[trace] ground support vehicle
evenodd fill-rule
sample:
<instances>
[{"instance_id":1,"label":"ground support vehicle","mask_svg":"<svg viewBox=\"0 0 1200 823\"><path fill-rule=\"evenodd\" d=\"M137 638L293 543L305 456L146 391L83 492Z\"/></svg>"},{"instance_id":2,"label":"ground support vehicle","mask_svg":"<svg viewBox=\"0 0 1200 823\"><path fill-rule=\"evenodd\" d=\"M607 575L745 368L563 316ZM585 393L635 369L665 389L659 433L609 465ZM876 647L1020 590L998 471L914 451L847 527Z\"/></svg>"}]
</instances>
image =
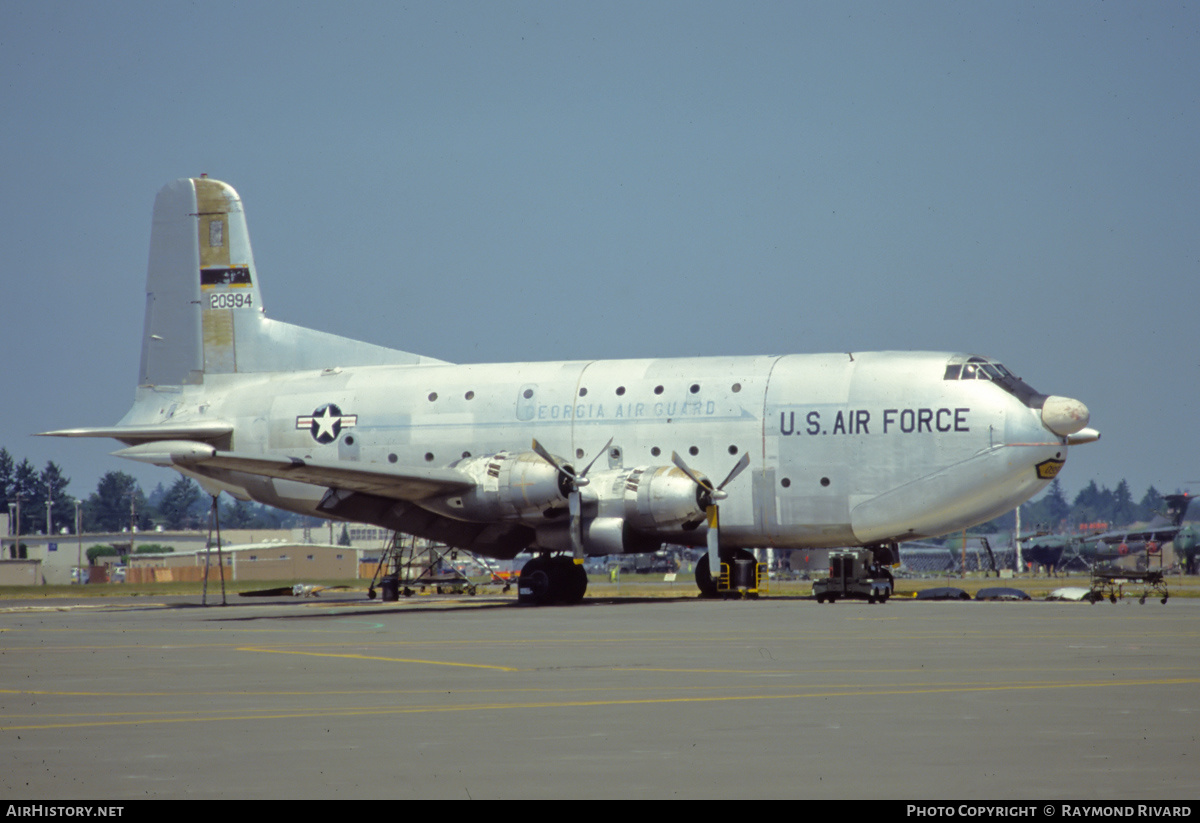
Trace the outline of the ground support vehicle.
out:
<instances>
[{"instance_id":1,"label":"ground support vehicle","mask_svg":"<svg viewBox=\"0 0 1200 823\"><path fill-rule=\"evenodd\" d=\"M1093 570L1091 590L1085 598L1093 604L1107 598L1113 603L1124 596L1123 588L1125 584L1141 584L1142 591L1138 602L1143 605L1151 594L1159 597L1162 604L1166 604L1169 598L1168 588L1162 570L1129 571L1115 568L1107 568Z\"/></svg>"},{"instance_id":2,"label":"ground support vehicle","mask_svg":"<svg viewBox=\"0 0 1200 823\"><path fill-rule=\"evenodd\" d=\"M876 563L873 552L867 549L851 549L829 553L830 573L828 578L814 581L812 591L818 602L823 604L827 599L831 604L839 599L865 599L870 604L886 602L893 592L894 585L892 575Z\"/></svg>"}]
</instances>

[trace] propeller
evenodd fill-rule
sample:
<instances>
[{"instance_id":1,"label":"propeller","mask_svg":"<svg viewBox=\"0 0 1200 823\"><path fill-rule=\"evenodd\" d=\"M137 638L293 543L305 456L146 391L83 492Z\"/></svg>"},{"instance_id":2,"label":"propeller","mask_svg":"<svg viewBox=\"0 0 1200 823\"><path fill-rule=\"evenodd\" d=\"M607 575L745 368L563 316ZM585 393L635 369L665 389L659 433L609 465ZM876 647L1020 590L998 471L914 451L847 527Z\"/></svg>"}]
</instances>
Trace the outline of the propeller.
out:
<instances>
[{"instance_id":1,"label":"propeller","mask_svg":"<svg viewBox=\"0 0 1200 823\"><path fill-rule=\"evenodd\" d=\"M672 452L672 462L702 489L702 503L705 509L707 522L707 532L706 539L710 573L715 581L720 576L719 543L719 507L717 501L726 499L728 495L723 489L748 466L750 461L749 453L745 452L724 480L716 488L709 479L698 475L691 470L677 453Z\"/></svg>"},{"instance_id":2,"label":"propeller","mask_svg":"<svg viewBox=\"0 0 1200 823\"><path fill-rule=\"evenodd\" d=\"M561 477L565 479L571 488L568 494L568 509L570 517L569 532L575 562L583 563L585 556L582 538L582 509L580 489L590 483L586 475L599 457L607 451L613 441L611 437L581 472L576 473L570 465L561 463L542 446L535 438L532 442L532 450L557 470Z\"/></svg>"}]
</instances>

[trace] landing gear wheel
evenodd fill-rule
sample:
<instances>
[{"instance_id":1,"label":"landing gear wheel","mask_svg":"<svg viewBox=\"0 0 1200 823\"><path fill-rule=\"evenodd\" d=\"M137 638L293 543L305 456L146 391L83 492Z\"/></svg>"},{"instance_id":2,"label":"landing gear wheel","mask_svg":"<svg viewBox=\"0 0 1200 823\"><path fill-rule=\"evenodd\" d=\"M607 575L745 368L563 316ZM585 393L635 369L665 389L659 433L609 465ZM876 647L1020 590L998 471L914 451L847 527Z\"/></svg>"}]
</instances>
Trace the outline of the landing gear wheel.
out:
<instances>
[{"instance_id":1,"label":"landing gear wheel","mask_svg":"<svg viewBox=\"0 0 1200 823\"><path fill-rule=\"evenodd\" d=\"M518 602L533 605L546 605L552 603L577 604L583 599L588 583L586 571L569 556L537 557L531 560L522 568L518 582Z\"/></svg>"},{"instance_id":2,"label":"landing gear wheel","mask_svg":"<svg viewBox=\"0 0 1200 823\"><path fill-rule=\"evenodd\" d=\"M518 583L518 602L534 605L543 605L549 602L552 589L551 577L549 571L548 565L542 558L535 558L524 565L520 573Z\"/></svg>"},{"instance_id":3,"label":"landing gear wheel","mask_svg":"<svg viewBox=\"0 0 1200 823\"><path fill-rule=\"evenodd\" d=\"M586 591L588 582L586 572L582 565L576 564L570 556L557 556L549 560L550 567L552 592L551 601L572 605L581 602Z\"/></svg>"},{"instance_id":4,"label":"landing gear wheel","mask_svg":"<svg viewBox=\"0 0 1200 823\"><path fill-rule=\"evenodd\" d=\"M708 555L706 554L698 561L695 571L695 580L700 592L701 598L716 598L718 595L717 584L713 579L710 571L710 567Z\"/></svg>"},{"instance_id":5,"label":"landing gear wheel","mask_svg":"<svg viewBox=\"0 0 1200 823\"><path fill-rule=\"evenodd\" d=\"M695 578L701 597L712 598L723 596L740 597L747 593L738 590L718 591L718 580L713 578L710 568L708 555L704 554L700 559L695 569ZM737 569L739 560L748 561L752 564L756 562L753 553L745 549L722 551L720 558L721 563L728 566L732 571ZM739 582L735 580L733 585L738 586Z\"/></svg>"},{"instance_id":6,"label":"landing gear wheel","mask_svg":"<svg viewBox=\"0 0 1200 823\"><path fill-rule=\"evenodd\" d=\"M585 596L588 585L588 579L586 570L583 565L572 562L571 566L572 570L573 580L571 590L571 598L570 602L577 603L582 601Z\"/></svg>"}]
</instances>

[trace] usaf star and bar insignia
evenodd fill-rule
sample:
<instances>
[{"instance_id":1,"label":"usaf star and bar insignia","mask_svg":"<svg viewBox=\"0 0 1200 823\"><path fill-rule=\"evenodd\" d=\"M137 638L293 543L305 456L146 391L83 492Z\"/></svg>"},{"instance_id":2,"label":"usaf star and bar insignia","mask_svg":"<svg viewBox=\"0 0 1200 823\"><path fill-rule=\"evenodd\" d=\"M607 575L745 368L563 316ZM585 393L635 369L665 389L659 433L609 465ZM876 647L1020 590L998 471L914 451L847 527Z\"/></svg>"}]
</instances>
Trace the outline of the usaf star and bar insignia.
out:
<instances>
[{"instance_id":1,"label":"usaf star and bar insignia","mask_svg":"<svg viewBox=\"0 0 1200 823\"><path fill-rule=\"evenodd\" d=\"M337 405L330 403L317 408L311 415L301 415L296 418L296 430L309 430L314 440L322 444L330 443L337 439L343 429L354 427L357 422L357 415L344 415Z\"/></svg>"}]
</instances>

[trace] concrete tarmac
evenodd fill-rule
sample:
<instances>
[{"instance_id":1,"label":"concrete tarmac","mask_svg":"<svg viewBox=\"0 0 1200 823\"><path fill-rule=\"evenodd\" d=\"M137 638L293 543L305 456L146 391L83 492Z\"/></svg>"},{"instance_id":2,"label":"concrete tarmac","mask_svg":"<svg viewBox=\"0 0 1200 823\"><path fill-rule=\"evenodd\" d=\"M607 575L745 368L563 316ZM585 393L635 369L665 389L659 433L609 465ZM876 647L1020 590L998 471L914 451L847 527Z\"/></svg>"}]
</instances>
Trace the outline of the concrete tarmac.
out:
<instances>
[{"instance_id":1,"label":"concrete tarmac","mask_svg":"<svg viewBox=\"0 0 1200 823\"><path fill-rule=\"evenodd\" d=\"M846 602L830 605L793 597L734 602L679 599L594 598L577 607L524 608L507 598L426 597L386 604L353 596L263 601L232 597L228 606L199 607L197 598L160 597L0 602L0 796L10 799L272 798L804 798L1169 800L1199 797L1200 600L1103 603Z\"/></svg>"}]
</instances>

